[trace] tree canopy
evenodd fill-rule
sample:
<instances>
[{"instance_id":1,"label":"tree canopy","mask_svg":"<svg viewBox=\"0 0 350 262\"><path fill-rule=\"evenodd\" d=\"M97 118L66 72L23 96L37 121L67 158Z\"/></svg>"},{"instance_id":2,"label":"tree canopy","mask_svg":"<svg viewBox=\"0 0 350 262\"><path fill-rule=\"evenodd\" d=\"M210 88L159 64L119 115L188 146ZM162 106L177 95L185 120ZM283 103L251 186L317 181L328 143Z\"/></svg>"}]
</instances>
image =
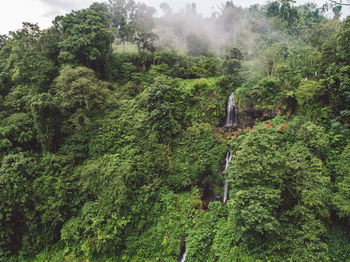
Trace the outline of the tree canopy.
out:
<instances>
[{"instance_id":1,"label":"tree canopy","mask_svg":"<svg viewBox=\"0 0 350 262\"><path fill-rule=\"evenodd\" d=\"M248 261L348 261L350 256L350 45L350 19L341 17L341 2L319 7L314 4L296 5L295 1L281 0L245 8L237 6L234 1L226 1L209 17L202 17L196 4L189 4L180 10L174 10L166 3L161 4L162 14L157 14L156 8L130 0L109 0L55 18L51 27L43 30L36 24L24 22L22 28L0 37L0 261L183 261ZM228 116L236 123L232 128L225 125ZM333 10L334 16L330 18L328 10Z\"/></svg>"}]
</instances>

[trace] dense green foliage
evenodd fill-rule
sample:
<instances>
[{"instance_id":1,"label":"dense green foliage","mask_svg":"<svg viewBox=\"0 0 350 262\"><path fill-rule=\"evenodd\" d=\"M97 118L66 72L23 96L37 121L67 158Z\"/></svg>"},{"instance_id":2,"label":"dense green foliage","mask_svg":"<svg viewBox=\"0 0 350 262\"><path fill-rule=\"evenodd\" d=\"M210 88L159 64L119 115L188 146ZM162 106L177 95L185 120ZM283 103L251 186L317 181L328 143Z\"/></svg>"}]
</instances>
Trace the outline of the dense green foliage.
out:
<instances>
[{"instance_id":1,"label":"dense green foliage","mask_svg":"<svg viewBox=\"0 0 350 262\"><path fill-rule=\"evenodd\" d=\"M339 7L334 9L334 19L324 17L325 8L310 4L295 7L290 0L273 1L264 6L256 5L246 9L236 7L230 0L215 17L202 18L195 13L195 5L187 6L187 12L198 21L224 26L222 30L232 38L220 52L206 40L193 33L187 34L176 28L187 50L173 50L157 44L156 28L164 28L165 18L155 18L155 9L133 1L111 0L106 4L96 3L85 9L56 18L50 28L41 31L37 25L24 23L23 28L0 37L0 243L0 261L178 261L186 247L188 261L350 261L350 55L350 18L340 21ZM236 98L236 108L239 112L239 123L236 129L222 128L225 119L227 98L234 91ZM118 52L113 49L115 44L134 45L136 52ZM227 203L222 205L224 177L228 177L229 195ZM228 149L233 153L228 169L223 170L225 155ZM171 16L171 9L165 4L161 4L166 16ZM235 28L236 21L242 28Z\"/></svg>"}]
</instances>

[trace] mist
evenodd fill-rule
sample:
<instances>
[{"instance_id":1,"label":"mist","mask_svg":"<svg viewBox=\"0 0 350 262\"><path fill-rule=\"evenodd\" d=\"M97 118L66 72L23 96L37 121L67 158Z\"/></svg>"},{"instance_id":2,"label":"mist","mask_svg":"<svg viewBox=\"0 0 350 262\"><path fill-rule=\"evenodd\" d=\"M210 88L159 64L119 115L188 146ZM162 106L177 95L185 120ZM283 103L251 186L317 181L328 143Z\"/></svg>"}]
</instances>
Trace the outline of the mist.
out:
<instances>
[{"instance_id":1,"label":"mist","mask_svg":"<svg viewBox=\"0 0 350 262\"><path fill-rule=\"evenodd\" d=\"M259 5L254 5L248 8L244 8L236 6L231 2L226 2L226 4L220 4L210 17L203 17L203 14L198 13L196 4L187 4L184 8L174 12L170 5L165 3L161 4L163 15L156 20L155 32L159 37L158 45L165 48L169 48L180 51L188 51L190 55L208 55L206 54L219 55L225 53L226 49L233 46L240 48L243 52L248 52L254 48L262 35L268 38L273 38L278 30L274 27L273 23L258 11L263 7ZM280 32L278 36L280 39Z\"/></svg>"}]
</instances>

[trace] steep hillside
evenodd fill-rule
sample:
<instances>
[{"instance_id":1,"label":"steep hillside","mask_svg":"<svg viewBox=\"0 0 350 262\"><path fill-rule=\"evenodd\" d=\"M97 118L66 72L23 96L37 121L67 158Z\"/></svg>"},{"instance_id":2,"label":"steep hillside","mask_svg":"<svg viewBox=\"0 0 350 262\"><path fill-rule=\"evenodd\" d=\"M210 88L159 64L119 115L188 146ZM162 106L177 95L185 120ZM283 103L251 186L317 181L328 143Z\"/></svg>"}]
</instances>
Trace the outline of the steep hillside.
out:
<instances>
[{"instance_id":1,"label":"steep hillside","mask_svg":"<svg viewBox=\"0 0 350 262\"><path fill-rule=\"evenodd\" d=\"M50 28L42 30L36 25L24 22L23 28L0 37L0 255L0 261L280 261L348 261L350 257L350 44L350 18L340 20L340 8L333 8L334 18L326 18L327 5L321 8L311 4L295 7L292 1L275 1L263 6L237 7L229 0L210 18L204 18L197 13L195 5L188 5L183 11L173 12L167 4L162 5L164 16L156 17L154 8L128 1L111 0L106 4L95 3L88 8L57 17Z\"/></svg>"}]
</instances>

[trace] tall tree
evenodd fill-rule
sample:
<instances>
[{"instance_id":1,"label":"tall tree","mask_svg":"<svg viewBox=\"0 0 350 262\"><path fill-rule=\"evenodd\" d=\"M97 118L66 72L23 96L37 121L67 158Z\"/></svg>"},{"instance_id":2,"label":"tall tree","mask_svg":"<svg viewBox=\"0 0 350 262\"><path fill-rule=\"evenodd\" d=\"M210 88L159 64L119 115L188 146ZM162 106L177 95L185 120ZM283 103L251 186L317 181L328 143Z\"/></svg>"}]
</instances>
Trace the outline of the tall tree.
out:
<instances>
[{"instance_id":1,"label":"tall tree","mask_svg":"<svg viewBox=\"0 0 350 262\"><path fill-rule=\"evenodd\" d=\"M55 22L56 27L60 32L62 37L59 46L61 51L59 56L61 63L81 64L93 69L104 77L105 71L105 64L111 52L111 45L113 38L110 28L110 21L108 17L108 7L104 4L95 3L88 8L78 11L74 11L64 17L57 18Z\"/></svg>"},{"instance_id":2,"label":"tall tree","mask_svg":"<svg viewBox=\"0 0 350 262\"><path fill-rule=\"evenodd\" d=\"M155 41L157 40L158 36L154 33L152 31L155 25L154 17L156 13L156 9L148 6L144 4L139 4L136 12L135 21L135 31L134 40L138 48L139 54L143 54L147 51L154 52L155 50Z\"/></svg>"},{"instance_id":3,"label":"tall tree","mask_svg":"<svg viewBox=\"0 0 350 262\"><path fill-rule=\"evenodd\" d=\"M83 67L72 68L67 66L60 71L60 75L56 79L56 94L59 99L59 109L65 117L65 130L79 128L88 123L91 116L91 113L97 110L102 109L106 106L106 102L109 92L104 82L98 80L93 70Z\"/></svg>"},{"instance_id":4,"label":"tall tree","mask_svg":"<svg viewBox=\"0 0 350 262\"><path fill-rule=\"evenodd\" d=\"M112 27L116 29L117 36L122 40L123 52L125 52L126 46L126 41L131 41L134 31L134 22L136 14L137 4L132 0L108 0L109 8L111 15L112 19L111 23Z\"/></svg>"},{"instance_id":5,"label":"tall tree","mask_svg":"<svg viewBox=\"0 0 350 262\"><path fill-rule=\"evenodd\" d=\"M321 63L325 64L324 73L324 77L326 80L326 91L328 94L334 113L342 119L346 123L350 123L350 90L349 86L350 80L350 65L349 61L350 55L349 41L350 37L350 18L348 18L342 22L339 30L335 36L335 39L331 39L331 41L327 41L323 47Z\"/></svg>"}]
</instances>

